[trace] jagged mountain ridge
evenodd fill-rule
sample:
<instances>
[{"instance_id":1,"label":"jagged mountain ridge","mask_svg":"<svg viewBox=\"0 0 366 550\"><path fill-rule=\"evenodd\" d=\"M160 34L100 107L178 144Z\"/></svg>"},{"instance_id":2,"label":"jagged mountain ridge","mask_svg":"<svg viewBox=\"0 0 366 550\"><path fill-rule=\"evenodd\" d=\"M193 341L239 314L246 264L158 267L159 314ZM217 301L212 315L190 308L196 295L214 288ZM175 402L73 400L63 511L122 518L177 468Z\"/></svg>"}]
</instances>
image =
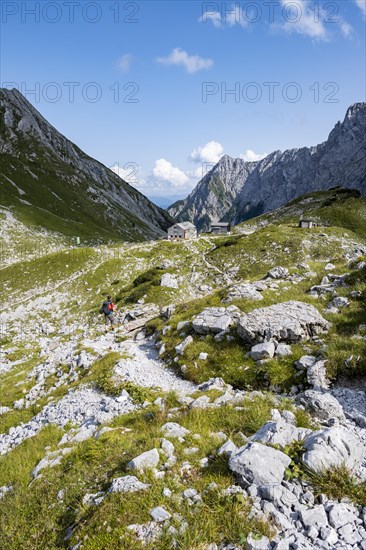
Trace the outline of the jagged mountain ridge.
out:
<instances>
[{"instance_id":1,"label":"jagged mountain ridge","mask_svg":"<svg viewBox=\"0 0 366 550\"><path fill-rule=\"evenodd\" d=\"M68 234L81 234L90 237L121 237L131 241L162 236L172 221L168 213L152 203L143 195L98 161L88 156L50 124L17 90L0 89L0 151L1 173L1 205L11 208L30 224L40 225L46 228Z\"/></svg>"},{"instance_id":2,"label":"jagged mountain ridge","mask_svg":"<svg viewBox=\"0 0 366 550\"><path fill-rule=\"evenodd\" d=\"M168 208L168 212L180 221L191 221L197 225L200 230L208 230L211 222L228 221L236 224L260 214L273 210L304 194L339 186L356 189L366 195L366 103L357 103L348 108L344 121L337 123L326 141L316 146L273 152L262 160L254 162L246 162L239 158L234 159L228 155L223 156L213 169L205 175L186 199L176 202Z\"/></svg>"}]
</instances>

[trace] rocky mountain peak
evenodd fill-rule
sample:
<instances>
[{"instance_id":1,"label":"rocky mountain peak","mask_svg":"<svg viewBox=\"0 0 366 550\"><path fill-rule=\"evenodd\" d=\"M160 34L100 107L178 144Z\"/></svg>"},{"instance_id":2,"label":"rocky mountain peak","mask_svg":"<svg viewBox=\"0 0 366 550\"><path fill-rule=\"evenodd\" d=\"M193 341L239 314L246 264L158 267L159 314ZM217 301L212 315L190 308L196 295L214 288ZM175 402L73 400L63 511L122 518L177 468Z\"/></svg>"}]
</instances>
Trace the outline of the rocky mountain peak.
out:
<instances>
[{"instance_id":1,"label":"rocky mountain peak","mask_svg":"<svg viewBox=\"0 0 366 550\"><path fill-rule=\"evenodd\" d=\"M348 108L346 113L345 120L360 116L366 116L366 102L357 102L359 103L355 103Z\"/></svg>"},{"instance_id":2,"label":"rocky mountain peak","mask_svg":"<svg viewBox=\"0 0 366 550\"><path fill-rule=\"evenodd\" d=\"M92 228L92 234L117 234L133 240L162 236L172 220L166 212L153 204L144 196L101 163L85 154L80 148L69 140L47 121L27 99L17 90L0 89L0 146L3 204L11 208L22 209L30 207L49 212L51 216L42 214L36 216L40 223L51 229L70 231L65 225L75 222L77 232L82 220ZM14 187L19 191L14 194ZM35 216L34 209L31 216Z\"/></svg>"},{"instance_id":3,"label":"rocky mountain peak","mask_svg":"<svg viewBox=\"0 0 366 550\"><path fill-rule=\"evenodd\" d=\"M0 151L3 146L8 152L10 143L13 145L13 151L16 152L16 141L32 138L36 139L38 143L50 149L61 158L67 162L72 158L75 162L80 154L80 150L73 144L45 119L29 101L16 89L9 90L5 89L0 89L0 112L3 116L6 130L6 136L0 136Z\"/></svg>"},{"instance_id":4,"label":"rocky mountain peak","mask_svg":"<svg viewBox=\"0 0 366 550\"><path fill-rule=\"evenodd\" d=\"M356 103L349 107L343 122L338 122L330 133L326 141L316 146L287 150L283 152L276 150L260 161L246 162L240 158L235 159L225 154L213 169L198 183L196 187L185 200L171 206L168 211L172 216L194 222L200 230L207 231L211 222L222 221L230 221L235 224L279 207L303 194L319 190L325 190L337 186L355 189L366 195L366 103Z\"/></svg>"}]
</instances>

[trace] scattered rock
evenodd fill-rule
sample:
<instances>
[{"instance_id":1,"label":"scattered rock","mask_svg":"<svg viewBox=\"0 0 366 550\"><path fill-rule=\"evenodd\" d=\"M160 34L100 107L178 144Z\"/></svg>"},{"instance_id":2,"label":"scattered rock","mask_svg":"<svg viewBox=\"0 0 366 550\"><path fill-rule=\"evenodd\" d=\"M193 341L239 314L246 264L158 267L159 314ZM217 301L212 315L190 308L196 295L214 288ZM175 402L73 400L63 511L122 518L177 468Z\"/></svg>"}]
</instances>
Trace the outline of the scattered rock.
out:
<instances>
[{"instance_id":1,"label":"scattered rock","mask_svg":"<svg viewBox=\"0 0 366 550\"><path fill-rule=\"evenodd\" d=\"M52 402L45 406L42 411L25 424L19 425L9 430L8 434L0 434L0 455L5 454L25 440L36 435L45 425L53 424L62 427L69 423L79 426L87 427L88 423L97 424L110 422L114 417L131 411L137 408L130 398L121 403L115 398L106 395L92 388L86 387L82 387L75 390L71 390L57 402Z\"/></svg>"},{"instance_id":2,"label":"scattered rock","mask_svg":"<svg viewBox=\"0 0 366 550\"><path fill-rule=\"evenodd\" d=\"M291 346L283 343L279 343L276 348L275 352L275 356L283 357L288 356L292 354Z\"/></svg>"},{"instance_id":3,"label":"scattered rock","mask_svg":"<svg viewBox=\"0 0 366 550\"><path fill-rule=\"evenodd\" d=\"M82 500L83 505L86 506L99 506L104 499L106 494L102 492L98 492L93 494L89 493L85 494Z\"/></svg>"},{"instance_id":4,"label":"scattered rock","mask_svg":"<svg viewBox=\"0 0 366 550\"><path fill-rule=\"evenodd\" d=\"M182 495L185 500L187 500L190 505L198 504L202 502L202 498L200 494L194 488L190 488L183 491Z\"/></svg>"},{"instance_id":5,"label":"scattered rock","mask_svg":"<svg viewBox=\"0 0 366 550\"><path fill-rule=\"evenodd\" d=\"M319 390L328 388L329 384L326 374L325 362L321 360L317 360L314 356L305 355L295 362L295 367L299 370L306 370L306 374L308 383L316 389Z\"/></svg>"},{"instance_id":6,"label":"scattered rock","mask_svg":"<svg viewBox=\"0 0 366 550\"><path fill-rule=\"evenodd\" d=\"M161 279L161 286L169 288L178 289L179 285L177 280L175 276L169 273L164 273Z\"/></svg>"},{"instance_id":7,"label":"scattered rock","mask_svg":"<svg viewBox=\"0 0 366 550\"><path fill-rule=\"evenodd\" d=\"M255 534L250 533L247 538L246 541L246 550L270 550L271 548L271 544L268 538L264 536L262 536Z\"/></svg>"},{"instance_id":8,"label":"scattered rock","mask_svg":"<svg viewBox=\"0 0 366 550\"><path fill-rule=\"evenodd\" d=\"M354 523L357 519L354 511L350 509L350 506L344 503L337 503L332 505L329 511L329 522L331 526L337 530L345 525L350 523Z\"/></svg>"},{"instance_id":9,"label":"scattered rock","mask_svg":"<svg viewBox=\"0 0 366 550\"><path fill-rule=\"evenodd\" d=\"M163 496L168 497L166 498L170 498L172 496L172 492L169 488L165 487L164 487L162 492Z\"/></svg>"},{"instance_id":10,"label":"scattered rock","mask_svg":"<svg viewBox=\"0 0 366 550\"><path fill-rule=\"evenodd\" d=\"M158 451L155 447L154 449L145 452L139 455L133 459L128 463L128 467L134 470L141 471L154 468L158 466L160 458Z\"/></svg>"},{"instance_id":11,"label":"scattered rock","mask_svg":"<svg viewBox=\"0 0 366 550\"><path fill-rule=\"evenodd\" d=\"M161 446L162 450L167 457L169 458L174 456L174 453L175 449L173 443L168 440L163 438L162 440L161 438Z\"/></svg>"},{"instance_id":12,"label":"scattered rock","mask_svg":"<svg viewBox=\"0 0 366 550\"><path fill-rule=\"evenodd\" d=\"M283 448L289 445L293 442L302 440L311 433L311 430L303 428L299 428L282 420L278 422L267 422L252 436L250 440L256 442L266 443L279 446Z\"/></svg>"},{"instance_id":13,"label":"scattered rock","mask_svg":"<svg viewBox=\"0 0 366 550\"><path fill-rule=\"evenodd\" d=\"M318 505L311 508L305 509L300 510L301 519L303 523L305 528L309 529L313 527L317 529L327 525L328 521L326 513L322 505Z\"/></svg>"},{"instance_id":14,"label":"scattered rock","mask_svg":"<svg viewBox=\"0 0 366 550\"><path fill-rule=\"evenodd\" d=\"M228 440L228 436L223 432L222 431L218 432L213 432L209 435L212 437L214 437L222 441L224 441Z\"/></svg>"},{"instance_id":15,"label":"scattered rock","mask_svg":"<svg viewBox=\"0 0 366 550\"><path fill-rule=\"evenodd\" d=\"M220 457L222 455L226 455L230 457L235 453L238 451L238 447L229 439L218 449L217 453Z\"/></svg>"},{"instance_id":16,"label":"scattered rock","mask_svg":"<svg viewBox=\"0 0 366 550\"><path fill-rule=\"evenodd\" d=\"M307 369L315 364L317 360L314 356L305 355L295 362L295 367L299 370L307 370Z\"/></svg>"},{"instance_id":17,"label":"scattered rock","mask_svg":"<svg viewBox=\"0 0 366 550\"><path fill-rule=\"evenodd\" d=\"M113 479L111 486L108 492L115 493L121 493L136 492L150 488L149 484L142 483L137 477L129 475Z\"/></svg>"},{"instance_id":18,"label":"scattered rock","mask_svg":"<svg viewBox=\"0 0 366 550\"><path fill-rule=\"evenodd\" d=\"M168 422L161 427L161 431L163 432L166 437L175 438L183 437L189 434L191 432L179 424L174 422Z\"/></svg>"},{"instance_id":19,"label":"scattered rock","mask_svg":"<svg viewBox=\"0 0 366 550\"><path fill-rule=\"evenodd\" d=\"M172 316L176 308L176 305L172 304L167 306L166 306L160 310L160 313L163 318L168 319Z\"/></svg>"},{"instance_id":20,"label":"scattered rock","mask_svg":"<svg viewBox=\"0 0 366 550\"><path fill-rule=\"evenodd\" d=\"M332 418L337 418L342 421L344 421L345 417L343 409L335 397L328 393L322 393L318 391L308 390L298 396L297 401L302 405L310 412L314 414L318 419L326 421Z\"/></svg>"},{"instance_id":21,"label":"scattered rock","mask_svg":"<svg viewBox=\"0 0 366 550\"><path fill-rule=\"evenodd\" d=\"M35 478L38 476L40 471L45 468L54 467L60 464L64 456L68 455L73 449L65 447L65 448L52 452L48 453L35 467L32 472L32 477Z\"/></svg>"},{"instance_id":22,"label":"scattered rock","mask_svg":"<svg viewBox=\"0 0 366 550\"><path fill-rule=\"evenodd\" d=\"M288 276L289 272L288 269L281 266L280 266L273 268L269 271L268 272L266 277L268 278L277 279L284 279Z\"/></svg>"},{"instance_id":23,"label":"scattered rock","mask_svg":"<svg viewBox=\"0 0 366 550\"><path fill-rule=\"evenodd\" d=\"M94 436L98 430L98 425L92 421L88 421L83 424L78 428L73 428L66 434L62 438L59 443L59 445L74 443L79 443L88 439Z\"/></svg>"},{"instance_id":24,"label":"scattered rock","mask_svg":"<svg viewBox=\"0 0 366 550\"><path fill-rule=\"evenodd\" d=\"M226 384L222 378L218 377L214 378L210 378L208 381L201 383L198 387L198 389L203 392L203 391L214 390L219 390L225 391L232 388L230 385Z\"/></svg>"},{"instance_id":25,"label":"scattered rock","mask_svg":"<svg viewBox=\"0 0 366 550\"><path fill-rule=\"evenodd\" d=\"M193 339L191 335L188 335L183 342L175 347L175 351L180 355L183 355L184 351L187 347L189 345L193 342Z\"/></svg>"},{"instance_id":26,"label":"scattered rock","mask_svg":"<svg viewBox=\"0 0 366 550\"><path fill-rule=\"evenodd\" d=\"M331 393L341 405L347 418L352 420L356 425L362 428L366 428L366 392L356 388L355 389L342 387L335 387ZM366 432L365 434L365 445L366 443Z\"/></svg>"},{"instance_id":27,"label":"scattered rock","mask_svg":"<svg viewBox=\"0 0 366 550\"><path fill-rule=\"evenodd\" d=\"M197 316L192 320L192 327L195 332L199 334L207 334L212 333L216 334L226 330L240 317L240 310L234 306L229 306L228 308L218 307L206 308Z\"/></svg>"},{"instance_id":28,"label":"scattered rock","mask_svg":"<svg viewBox=\"0 0 366 550\"><path fill-rule=\"evenodd\" d=\"M149 512L153 520L157 522L157 523L161 523L171 518L171 514L164 509L163 507L159 506L154 508Z\"/></svg>"},{"instance_id":29,"label":"scattered rock","mask_svg":"<svg viewBox=\"0 0 366 550\"><path fill-rule=\"evenodd\" d=\"M210 399L208 396L204 395L195 399L190 403L189 408L192 409L203 409L207 408L210 404Z\"/></svg>"},{"instance_id":30,"label":"scattered rock","mask_svg":"<svg viewBox=\"0 0 366 550\"><path fill-rule=\"evenodd\" d=\"M257 286L253 284L246 283L244 284L240 284L232 286L229 290L227 297L223 302L231 302L235 300L242 299L254 300L258 301L263 299L263 297L259 291L261 289Z\"/></svg>"},{"instance_id":31,"label":"scattered rock","mask_svg":"<svg viewBox=\"0 0 366 550\"><path fill-rule=\"evenodd\" d=\"M186 455L191 455L196 453L199 452L199 448L197 447L188 447L184 449L183 453Z\"/></svg>"},{"instance_id":32,"label":"scattered rock","mask_svg":"<svg viewBox=\"0 0 366 550\"><path fill-rule=\"evenodd\" d=\"M229 467L239 478L244 485L249 485L253 483L257 485L261 485L273 483L280 483L284 477L285 469L289 466L291 459L282 452L258 443L247 443L229 458Z\"/></svg>"},{"instance_id":33,"label":"scattered rock","mask_svg":"<svg viewBox=\"0 0 366 550\"><path fill-rule=\"evenodd\" d=\"M271 341L267 341L269 342L264 342L256 345L251 348L250 355L255 361L266 359L273 358L273 357L275 353L275 346L273 342Z\"/></svg>"},{"instance_id":34,"label":"scattered rock","mask_svg":"<svg viewBox=\"0 0 366 550\"><path fill-rule=\"evenodd\" d=\"M139 540L142 540L146 544L151 543L160 537L161 533L161 528L157 522L152 521L145 524L132 524L127 526L127 529L133 532Z\"/></svg>"},{"instance_id":35,"label":"scattered rock","mask_svg":"<svg viewBox=\"0 0 366 550\"><path fill-rule=\"evenodd\" d=\"M115 428L111 428L106 426L100 429L94 434L94 438L98 440L103 435L106 433L112 432L116 430ZM127 430L129 431L129 429L124 429Z\"/></svg>"},{"instance_id":36,"label":"scattered rock","mask_svg":"<svg viewBox=\"0 0 366 550\"><path fill-rule=\"evenodd\" d=\"M307 380L310 386L313 386L316 390L327 389L329 386L329 382L327 378L326 372L325 361L318 361L310 367L309 367L306 374L307 376Z\"/></svg>"},{"instance_id":37,"label":"scattered rock","mask_svg":"<svg viewBox=\"0 0 366 550\"><path fill-rule=\"evenodd\" d=\"M332 301L328 303L327 307L328 309L337 308L341 308L348 307L349 305L349 301L347 298L338 296L340 297L335 297Z\"/></svg>"},{"instance_id":38,"label":"scattered rock","mask_svg":"<svg viewBox=\"0 0 366 550\"><path fill-rule=\"evenodd\" d=\"M364 454L364 448L359 439L352 433L344 428L336 426L317 431L306 437L304 441L304 447L306 450L302 457L302 462L308 467L318 473L331 468L337 467L343 464L351 471L355 470L362 462Z\"/></svg>"},{"instance_id":39,"label":"scattered rock","mask_svg":"<svg viewBox=\"0 0 366 550\"><path fill-rule=\"evenodd\" d=\"M262 342L273 338L279 341L290 343L307 340L327 330L330 326L328 322L323 318L315 307L309 304L295 301L291 301L255 310L247 314L240 318L238 326L238 332L245 342L253 344Z\"/></svg>"},{"instance_id":40,"label":"scattered rock","mask_svg":"<svg viewBox=\"0 0 366 550\"><path fill-rule=\"evenodd\" d=\"M184 329L189 327L191 325L190 321L182 321L177 324L177 331L179 332Z\"/></svg>"}]
</instances>

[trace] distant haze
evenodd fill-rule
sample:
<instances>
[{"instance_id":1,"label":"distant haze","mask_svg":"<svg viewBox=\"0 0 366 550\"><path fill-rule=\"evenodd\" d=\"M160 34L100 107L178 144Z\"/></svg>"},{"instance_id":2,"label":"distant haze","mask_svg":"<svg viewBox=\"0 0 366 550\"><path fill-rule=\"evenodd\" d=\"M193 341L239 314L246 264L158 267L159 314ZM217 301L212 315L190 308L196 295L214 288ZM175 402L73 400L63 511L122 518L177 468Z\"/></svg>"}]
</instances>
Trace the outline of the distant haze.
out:
<instances>
[{"instance_id":1,"label":"distant haze","mask_svg":"<svg viewBox=\"0 0 366 550\"><path fill-rule=\"evenodd\" d=\"M181 195L166 197L160 197L148 196L149 200L155 204L156 205L162 208L167 208L175 202L186 198L186 194L182 195Z\"/></svg>"}]
</instances>

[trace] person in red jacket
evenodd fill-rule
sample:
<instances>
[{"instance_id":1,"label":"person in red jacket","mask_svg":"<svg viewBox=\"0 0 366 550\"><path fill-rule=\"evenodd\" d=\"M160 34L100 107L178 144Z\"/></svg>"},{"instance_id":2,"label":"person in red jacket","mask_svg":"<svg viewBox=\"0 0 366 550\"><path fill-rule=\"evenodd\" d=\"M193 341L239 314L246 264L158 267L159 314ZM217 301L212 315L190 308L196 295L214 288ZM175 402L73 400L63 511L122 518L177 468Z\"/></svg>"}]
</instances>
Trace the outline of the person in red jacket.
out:
<instances>
[{"instance_id":1,"label":"person in red jacket","mask_svg":"<svg viewBox=\"0 0 366 550\"><path fill-rule=\"evenodd\" d=\"M115 314L116 309L116 305L113 303L112 298L109 294L107 297L107 301L103 302L103 307L102 305L101 311L104 315L105 319L105 331L107 334L109 326L112 326L112 330L114 331L114 325L116 324L117 320Z\"/></svg>"}]
</instances>

